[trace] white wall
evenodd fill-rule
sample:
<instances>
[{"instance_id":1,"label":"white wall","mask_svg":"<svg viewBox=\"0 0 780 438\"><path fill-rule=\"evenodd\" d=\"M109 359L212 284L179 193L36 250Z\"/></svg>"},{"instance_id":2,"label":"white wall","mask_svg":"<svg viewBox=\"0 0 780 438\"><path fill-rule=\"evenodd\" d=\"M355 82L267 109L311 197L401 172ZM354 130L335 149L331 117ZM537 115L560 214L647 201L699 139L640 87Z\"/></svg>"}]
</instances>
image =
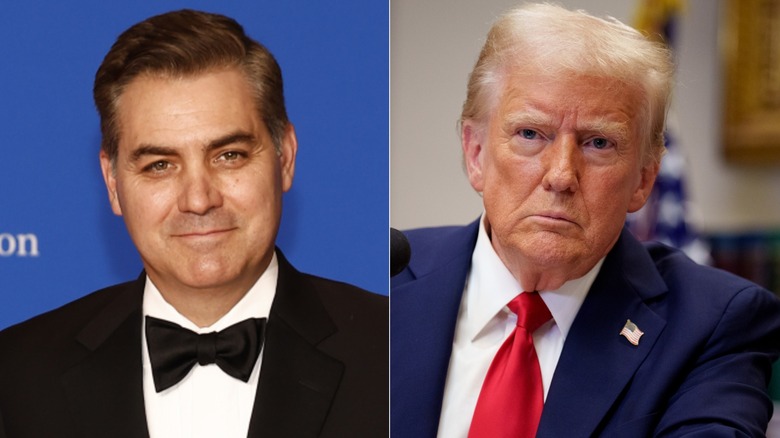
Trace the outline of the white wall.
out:
<instances>
[{"instance_id":1,"label":"white wall","mask_svg":"<svg viewBox=\"0 0 780 438\"><path fill-rule=\"evenodd\" d=\"M467 78L490 26L497 15L518 2L508 0L391 0L391 227L402 228L469 222L481 212L481 200L470 187L461 167L460 148L456 125L465 92ZM705 0L690 0L679 30L679 66L673 123L683 151L689 160L688 190L695 209L693 221L702 231L711 232L774 228L780 228L780 167L760 168L735 166L724 162L721 156L720 133L722 80L718 41L718 27L721 1ZM558 2L570 8L584 9L596 15L610 15L631 24L637 3L627 0L567 0Z\"/></svg>"}]
</instances>

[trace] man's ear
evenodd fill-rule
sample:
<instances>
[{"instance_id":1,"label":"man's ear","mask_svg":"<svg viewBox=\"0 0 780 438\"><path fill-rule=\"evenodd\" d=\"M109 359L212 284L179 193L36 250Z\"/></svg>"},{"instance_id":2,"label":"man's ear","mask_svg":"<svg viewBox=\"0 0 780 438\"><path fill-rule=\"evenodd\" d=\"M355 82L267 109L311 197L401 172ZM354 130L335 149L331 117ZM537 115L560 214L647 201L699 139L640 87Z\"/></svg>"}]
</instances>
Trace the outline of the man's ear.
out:
<instances>
[{"instance_id":1,"label":"man's ear","mask_svg":"<svg viewBox=\"0 0 780 438\"><path fill-rule=\"evenodd\" d=\"M121 216L122 214L121 206L119 202L117 191L117 185L115 168L108 155L104 150L101 150L99 158L100 158L101 169L111 205L113 211L115 215Z\"/></svg>"},{"instance_id":2,"label":"man's ear","mask_svg":"<svg viewBox=\"0 0 780 438\"><path fill-rule=\"evenodd\" d=\"M291 188L293 180L295 168L295 162L297 151L297 139L294 127L292 123L288 123L281 145L279 152L279 156L281 168L282 186L282 191L286 192Z\"/></svg>"},{"instance_id":3,"label":"man's ear","mask_svg":"<svg viewBox=\"0 0 780 438\"><path fill-rule=\"evenodd\" d=\"M461 131L461 138L464 166L466 172L472 187L478 192L482 193L484 185L484 178L482 170L482 158L484 143L484 139L486 136L485 127L471 120L466 120L462 122Z\"/></svg>"},{"instance_id":4,"label":"man's ear","mask_svg":"<svg viewBox=\"0 0 780 438\"><path fill-rule=\"evenodd\" d=\"M647 201L651 193L657 176L660 169L660 164L656 159L651 159L649 163L644 165L640 171L640 181L629 202L628 207L628 212L632 213L637 211L643 207Z\"/></svg>"}]
</instances>

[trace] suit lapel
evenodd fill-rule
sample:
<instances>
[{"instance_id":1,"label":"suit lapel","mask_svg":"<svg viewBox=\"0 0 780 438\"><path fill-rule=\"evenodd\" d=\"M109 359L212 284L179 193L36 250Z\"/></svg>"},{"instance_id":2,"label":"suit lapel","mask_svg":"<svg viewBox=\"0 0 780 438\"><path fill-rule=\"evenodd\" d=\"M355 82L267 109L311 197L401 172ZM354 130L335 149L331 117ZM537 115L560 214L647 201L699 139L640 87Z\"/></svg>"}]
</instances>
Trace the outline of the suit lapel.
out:
<instances>
[{"instance_id":1,"label":"suit lapel","mask_svg":"<svg viewBox=\"0 0 780 438\"><path fill-rule=\"evenodd\" d=\"M259 383L249 429L249 437L272 436L291 436L302 437L317 436L321 430L340 382L344 367L342 363L317 349L318 344L336 331L336 327L306 278L292 267L277 248L279 263L279 275L276 293L268 322Z\"/></svg>"},{"instance_id":2,"label":"suit lapel","mask_svg":"<svg viewBox=\"0 0 780 438\"><path fill-rule=\"evenodd\" d=\"M145 275L143 273L137 281L122 286L115 292L116 298L107 306L81 331L76 340L85 350L84 358L62 376L62 385L73 413L74 422L78 425L81 435L87 437L148 437L143 397L141 346L141 307Z\"/></svg>"},{"instance_id":3,"label":"suit lapel","mask_svg":"<svg viewBox=\"0 0 780 438\"><path fill-rule=\"evenodd\" d=\"M391 403L393 436L436 436L457 316L477 234L478 221L443 240L447 247L440 251L412 245L412 259L409 269L415 279L392 288L391 337Z\"/></svg>"},{"instance_id":4,"label":"suit lapel","mask_svg":"<svg viewBox=\"0 0 780 438\"><path fill-rule=\"evenodd\" d=\"M665 326L666 322L644 303L648 300L665 292L666 288L652 261L638 242L625 231L609 255L574 321L567 338L552 381L539 426L538 437L589 436L595 432L652 348ZM628 318L644 332L637 346L631 345L620 333Z\"/></svg>"}]
</instances>

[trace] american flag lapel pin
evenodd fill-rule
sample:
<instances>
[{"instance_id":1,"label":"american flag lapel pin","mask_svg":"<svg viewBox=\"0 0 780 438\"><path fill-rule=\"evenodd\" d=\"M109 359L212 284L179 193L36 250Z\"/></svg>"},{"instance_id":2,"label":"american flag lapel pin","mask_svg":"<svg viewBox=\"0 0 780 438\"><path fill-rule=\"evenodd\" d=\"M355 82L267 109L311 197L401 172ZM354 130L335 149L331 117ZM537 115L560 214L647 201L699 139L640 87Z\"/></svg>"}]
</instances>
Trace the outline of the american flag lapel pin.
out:
<instances>
[{"instance_id":1,"label":"american flag lapel pin","mask_svg":"<svg viewBox=\"0 0 780 438\"><path fill-rule=\"evenodd\" d=\"M638 346L640 338L645 333L639 329L629 318L620 332L620 335L624 336L633 346Z\"/></svg>"}]
</instances>

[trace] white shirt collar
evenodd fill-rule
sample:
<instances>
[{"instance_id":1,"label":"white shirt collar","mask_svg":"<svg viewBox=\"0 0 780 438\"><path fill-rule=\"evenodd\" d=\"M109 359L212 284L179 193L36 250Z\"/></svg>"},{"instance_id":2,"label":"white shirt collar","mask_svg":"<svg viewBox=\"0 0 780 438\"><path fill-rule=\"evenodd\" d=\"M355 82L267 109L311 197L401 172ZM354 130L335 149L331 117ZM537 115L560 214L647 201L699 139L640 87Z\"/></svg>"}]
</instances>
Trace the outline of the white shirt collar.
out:
<instances>
[{"instance_id":1,"label":"white shirt collar","mask_svg":"<svg viewBox=\"0 0 780 438\"><path fill-rule=\"evenodd\" d=\"M238 303L222 317L209 327L199 327L176 310L171 304L167 302L147 275L143 300L143 314L166 320L198 333L205 333L221 330L249 318L261 318L269 316L272 302L275 295L278 276L278 261L275 253L274 253L268 267L256 282Z\"/></svg>"},{"instance_id":2,"label":"white shirt collar","mask_svg":"<svg viewBox=\"0 0 780 438\"><path fill-rule=\"evenodd\" d=\"M495 251L485 229L484 213L480 222L477 241L472 257L472 263L468 281L465 314L461 315L469 321L467 331L470 339L474 340L484 330L515 296L523 291L519 283L503 263ZM558 327L564 340L591 286L602 266L604 259L602 258L590 271L580 278L568 281L557 290L540 290L540 295L553 316L554 322Z\"/></svg>"}]
</instances>

